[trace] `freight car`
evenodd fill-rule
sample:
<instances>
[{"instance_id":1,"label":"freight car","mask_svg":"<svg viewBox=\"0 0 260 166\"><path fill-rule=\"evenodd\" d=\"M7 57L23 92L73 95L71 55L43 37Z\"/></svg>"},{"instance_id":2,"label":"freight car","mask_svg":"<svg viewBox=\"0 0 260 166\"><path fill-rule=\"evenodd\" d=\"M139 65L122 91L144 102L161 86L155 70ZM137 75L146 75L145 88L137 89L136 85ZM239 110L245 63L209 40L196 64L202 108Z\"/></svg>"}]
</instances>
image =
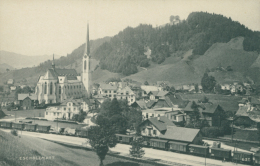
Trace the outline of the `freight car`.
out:
<instances>
[{"instance_id":1,"label":"freight car","mask_svg":"<svg viewBox=\"0 0 260 166\"><path fill-rule=\"evenodd\" d=\"M209 147L205 146L197 145L193 144L189 144L191 145L188 145L189 153L192 154L198 155L201 156L208 156L209 154Z\"/></svg>"},{"instance_id":2,"label":"freight car","mask_svg":"<svg viewBox=\"0 0 260 166\"><path fill-rule=\"evenodd\" d=\"M260 166L260 153L257 153L254 155L255 159L255 164L256 166Z\"/></svg>"},{"instance_id":3,"label":"freight car","mask_svg":"<svg viewBox=\"0 0 260 166\"><path fill-rule=\"evenodd\" d=\"M24 123L12 123L12 127L13 129L22 130L24 129L25 125Z\"/></svg>"},{"instance_id":4,"label":"freight car","mask_svg":"<svg viewBox=\"0 0 260 166\"><path fill-rule=\"evenodd\" d=\"M51 127L52 126L41 125L37 125L37 127L36 131L40 132L49 133L49 131Z\"/></svg>"},{"instance_id":5,"label":"freight car","mask_svg":"<svg viewBox=\"0 0 260 166\"><path fill-rule=\"evenodd\" d=\"M116 135L118 142L122 143L131 144L131 143L133 140L133 136L120 134L116 134Z\"/></svg>"},{"instance_id":6,"label":"freight car","mask_svg":"<svg viewBox=\"0 0 260 166\"><path fill-rule=\"evenodd\" d=\"M38 124L25 124L24 130L29 131L36 131L37 125Z\"/></svg>"},{"instance_id":7,"label":"freight car","mask_svg":"<svg viewBox=\"0 0 260 166\"><path fill-rule=\"evenodd\" d=\"M76 131L76 135L80 137L87 138L88 136L88 129L82 128L77 128Z\"/></svg>"},{"instance_id":8,"label":"freight car","mask_svg":"<svg viewBox=\"0 0 260 166\"><path fill-rule=\"evenodd\" d=\"M66 129L65 127L64 134L66 135L75 136L76 134L76 129L72 129L67 127Z\"/></svg>"},{"instance_id":9,"label":"freight car","mask_svg":"<svg viewBox=\"0 0 260 166\"><path fill-rule=\"evenodd\" d=\"M168 141L166 140L154 139L150 139L150 146L157 149L161 149L168 150Z\"/></svg>"},{"instance_id":10,"label":"freight car","mask_svg":"<svg viewBox=\"0 0 260 166\"><path fill-rule=\"evenodd\" d=\"M169 148L168 146L169 150L174 151L187 153L188 151L188 143L182 143L173 141L169 141Z\"/></svg>"},{"instance_id":11,"label":"freight car","mask_svg":"<svg viewBox=\"0 0 260 166\"><path fill-rule=\"evenodd\" d=\"M211 148L211 153L210 151L211 157L212 157L216 159L228 160L229 162L231 159L231 150L229 150L221 148Z\"/></svg>"},{"instance_id":12,"label":"freight car","mask_svg":"<svg viewBox=\"0 0 260 166\"><path fill-rule=\"evenodd\" d=\"M238 162L248 164L253 164L253 155L252 153L248 153L244 152L234 151L233 154L233 162Z\"/></svg>"},{"instance_id":13,"label":"freight car","mask_svg":"<svg viewBox=\"0 0 260 166\"><path fill-rule=\"evenodd\" d=\"M12 122L6 121L0 121L0 127L3 128L12 128Z\"/></svg>"}]
</instances>

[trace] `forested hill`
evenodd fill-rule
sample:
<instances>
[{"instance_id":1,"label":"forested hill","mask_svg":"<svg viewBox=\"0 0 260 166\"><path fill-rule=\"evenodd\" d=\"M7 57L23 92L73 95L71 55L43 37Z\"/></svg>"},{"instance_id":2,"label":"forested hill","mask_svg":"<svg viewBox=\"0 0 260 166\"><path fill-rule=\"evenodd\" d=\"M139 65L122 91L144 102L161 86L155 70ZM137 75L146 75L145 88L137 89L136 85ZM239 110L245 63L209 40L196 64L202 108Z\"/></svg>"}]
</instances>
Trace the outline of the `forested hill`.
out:
<instances>
[{"instance_id":1,"label":"forested hill","mask_svg":"<svg viewBox=\"0 0 260 166\"><path fill-rule=\"evenodd\" d=\"M238 22L232 21L232 19L221 15L205 13L206 12L193 12L188 16L187 20L180 21L176 24L167 24L162 27L153 27L150 25L144 25L142 24L135 28L128 27L120 32L109 41L102 44L92 55L96 58L100 60L100 65L101 69L106 69L112 72L121 73L125 75L129 75L137 72L137 66L145 67L149 67L149 58L145 52L151 49L151 54L150 56L152 61L159 64L163 62L168 57L177 52L181 52L193 49L193 55L203 55L209 47L218 42L224 43L229 41L233 38L240 36L244 37L243 46L245 51L255 51L260 52L260 37L259 32L254 32Z\"/></svg>"}]
</instances>

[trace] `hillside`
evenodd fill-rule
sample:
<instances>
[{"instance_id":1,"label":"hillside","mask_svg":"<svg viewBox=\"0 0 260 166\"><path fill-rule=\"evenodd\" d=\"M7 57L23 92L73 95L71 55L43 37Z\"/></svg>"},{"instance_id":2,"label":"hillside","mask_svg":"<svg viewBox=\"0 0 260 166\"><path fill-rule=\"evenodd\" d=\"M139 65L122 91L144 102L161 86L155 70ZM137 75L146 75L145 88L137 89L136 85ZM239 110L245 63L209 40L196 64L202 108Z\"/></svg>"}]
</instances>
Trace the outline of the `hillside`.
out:
<instances>
[{"instance_id":1,"label":"hillside","mask_svg":"<svg viewBox=\"0 0 260 166\"><path fill-rule=\"evenodd\" d=\"M230 64L235 67L235 64L239 64L243 58L242 56L248 53L242 52L242 53L238 50L253 51L260 52L260 37L258 32L254 32L243 25L233 20L222 15L213 14L202 12L194 12L189 15L187 19L176 24L168 24L158 27L153 27L150 25L141 24L135 28L129 27L126 28L113 37L109 42L106 42L99 47L93 55L96 58L100 60L100 65L101 69L105 69L117 73L121 73L127 76L138 72L137 67L148 67L151 62L162 64L171 56L177 54L181 55L185 59L192 57L198 57L198 55L203 55L209 48L213 49L216 47L221 47L220 43L226 43L233 39L241 36L245 40L237 39L233 40L231 45L225 45L219 53L213 50L213 54L216 54L226 56L222 53L232 54L233 55L237 54L238 59ZM239 70L244 70L251 63L255 60L255 55L250 54L249 61ZM231 59L222 65L226 65L237 58L231 57ZM148 47L151 54L151 61L147 57ZM232 51L228 52L225 47L233 49ZM204 62L211 60L211 58L207 58ZM208 55L209 57L213 57L213 55ZM184 51L187 53L183 55Z\"/></svg>"},{"instance_id":2,"label":"hillside","mask_svg":"<svg viewBox=\"0 0 260 166\"><path fill-rule=\"evenodd\" d=\"M45 61L49 59L52 59L52 55L48 55L34 56L28 56L15 53L6 51L1 50L3 51L0 51L0 61L1 63L5 63L13 67L14 68L19 69L27 67L31 67L36 66ZM56 58L61 56L56 55Z\"/></svg>"},{"instance_id":3,"label":"hillside","mask_svg":"<svg viewBox=\"0 0 260 166\"><path fill-rule=\"evenodd\" d=\"M6 72L10 70L13 70L14 68L6 63L2 63L4 64L0 64L0 73L2 73Z\"/></svg>"},{"instance_id":4,"label":"hillside","mask_svg":"<svg viewBox=\"0 0 260 166\"><path fill-rule=\"evenodd\" d=\"M0 84L2 84L9 79L12 78L16 80L16 83L25 83L32 86L35 86L38 80L39 76L44 74L48 68L51 68L52 61L51 60L49 60L53 58L51 58L48 60L35 67L27 67L22 69L16 70L11 71L0 74ZM66 55L68 56L63 56L58 59L55 59L55 66L58 68L74 68L76 69L78 73L80 73L82 68L82 62L81 60L84 52L85 46L85 44L83 44L76 49L71 52L73 53ZM104 37L104 38L93 40L90 41L91 52L95 52L95 51L101 44L110 40L110 37ZM92 58L92 64L94 64L90 67L94 70L99 62L96 60Z\"/></svg>"},{"instance_id":5,"label":"hillside","mask_svg":"<svg viewBox=\"0 0 260 166\"><path fill-rule=\"evenodd\" d=\"M259 72L255 72L260 68L257 68L258 60L260 59L258 53L245 51L243 49L243 45L242 45L244 38L242 37L232 39L226 43L216 43L211 46L205 53L205 54L193 60L189 60L188 56L189 56L191 51L184 52L182 60L179 56L172 56L168 58L160 65L153 65L145 70L127 77L126 77L143 83L146 80L151 83L154 83L161 80L168 81L175 85L187 84L196 83L200 83L202 77L207 68L210 70L210 75L214 76L218 83L224 83L236 81L247 81L246 75L248 76L257 82L259 81ZM225 68L230 65L233 71L221 71L215 69L221 66ZM248 72L253 70L254 72ZM257 67L252 67L252 65L255 66Z\"/></svg>"}]
</instances>

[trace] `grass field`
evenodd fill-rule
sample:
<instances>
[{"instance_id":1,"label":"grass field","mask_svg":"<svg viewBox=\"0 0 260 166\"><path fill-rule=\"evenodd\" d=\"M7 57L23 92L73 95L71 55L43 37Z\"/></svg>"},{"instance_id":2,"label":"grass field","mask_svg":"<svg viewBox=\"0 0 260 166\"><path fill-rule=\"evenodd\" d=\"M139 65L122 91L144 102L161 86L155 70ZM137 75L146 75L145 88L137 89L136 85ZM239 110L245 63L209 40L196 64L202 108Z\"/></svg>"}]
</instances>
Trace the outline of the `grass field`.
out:
<instances>
[{"instance_id":1,"label":"grass field","mask_svg":"<svg viewBox=\"0 0 260 166\"><path fill-rule=\"evenodd\" d=\"M236 112L238 109L239 108L238 103L242 98L241 96L231 96L215 94L206 94L202 93L204 94L179 94L181 95L183 99L192 100L199 100L203 98L205 95L209 100L210 102L214 103L218 103L225 111L229 111Z\"/></svg>"},{"instance_id":2,"label":"grass field","mask_svg":"<svg viewBox=\"0 0 260 166\"><path fill-rule=\"evenodd\" d=\"M37 138L25 136L17 137L19 136L14 136L9 133L6 133L0 130L0 165L3 166L37 166L71 166L95 166L99 165L99 161L97 155L92 151L86 149L78 148L72 148L48 141ZM129 160L107 155L104 161L104 165L109 166L148 166L152 164L139 163ZM43 158L41 160L36 160L31 157ZM23 157L28 157L28 160L23 160ZM47 156L50 159L46 159ZM159 165L158 163L153 165Z\"/></svg>"}]
</instances>

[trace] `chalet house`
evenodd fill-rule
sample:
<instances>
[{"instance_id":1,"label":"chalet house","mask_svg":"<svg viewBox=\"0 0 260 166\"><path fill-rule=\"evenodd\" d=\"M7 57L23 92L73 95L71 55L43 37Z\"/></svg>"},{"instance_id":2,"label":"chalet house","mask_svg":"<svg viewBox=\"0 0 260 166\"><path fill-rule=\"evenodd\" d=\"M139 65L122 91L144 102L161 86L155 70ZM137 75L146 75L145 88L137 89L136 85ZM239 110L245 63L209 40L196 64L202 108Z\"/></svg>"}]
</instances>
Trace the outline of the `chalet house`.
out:
<instances>
[{"instance_id":1,"label":"chalet house","mask_svg":"<svg viewBox=\"0 0 260 166\"><path fill-rule=\"evenodd\" d=\"M256 126L257 122L258 123L260 124L260 109L258 107L254 107L248 104L249 105L240 106L235 116L236 116L236 121L238 120L242 120L247 122L247 124L252 124L250 125Z\"/></svg>"},{"instance_id":2,"label":"chalet house","mask_svg":"<svg viewBox=\"0 0 260 166\"><path fill-rule=\"evenodd\" d=\"M228 84L223 84L222 86L221 84L221 89L224 90L230 91L230 85Z\"/></svg>"},{"instance_id":3,"label":"chalet house","mask_svg":"<svg viewBox=\"0 0 260 166\"><path fill-rule=\"evenodd\" d=\"M152 91L160 91L164 88L161 87L153 86L146 85L142 85L141 88L142 92L142 96L145 97L147 97L147 94Z\"/></svg>"},{"instance_id":4,"label":"chalet house","mask_svg":"<svg viewBox=\"0 0 260 166\"><path fill-rule=\"evenodd\" d=\"M131 107L135 108L139 110L143 110L147 109L146 102L143 100L138 100L140 101L135 101L135 102L131 104Z\"/></svg>"},{"instance_id":5,"label":"chalet house","mask_svg":"<svg viewBox=\"0 0 260 166\"><path fill-rule=\"evenodd\" d=\"M37 99L37 95L30 93L28 94L18 94L18 98L19 104L24 110L31 109L33 109L34 108L35 102Z\"/></svg>"},{"instance_id":6,"label":"chalet house","mask_svg":"<svg viewBox=\"0 0 260 166\"><path fill-rule=\"evenodd\" d=\"M221 120L222 120L220 116L224 111L220 105L212 103L197 103L200 114L200 118L203 119L207 120L208 124L211 126L220 126L221 124ZM190 115L194 110L190 107L192 106L192 102L189 102L188 104L183 110L186 114L185 120L186 118L186 123L189 123L190 119Z\"/></svg>"},{"instance_id":7,"label":"chalet house","mask_svg":"<svg viewBox=\"0 0 260 166\"><path fill-rule=\"evenodd\" d=\"M164 134L166 132L167 126L175 126L175 124L173 123L167 118L163 116L161 117L155 117L147 119L140 124L139 126L141 130L141 135L145 137L157 137Z\"/></svg>"},{"instance_id":8,"label":"chalet house","mask_svg":"<svg viewBox=\"0 0 260 166\"><path fill-rule=\"evenodd\" d=\"M126 86L128 87L126 87L122 89L118 89L117 92L117 99L120 100L127 100L128 104L129 105L133 104L135 102L136 98L135 97L135 93L129 88L131 87Z\"/></svg>"},{"instance_id":9,"label":"chalet house","mask_svg":"<svg viewBox=\"0 0 260 166\"><path fill-rule=\"evenodd\" d=\"M151 101L152 100L159 99L155 97L157 96L156 95L160 92L158 91L150 91L147 95Z\"/></svg>"},{"instance_id":10,"label":"chalet house","mask_svg":"<svg viewBox=\"0 0 260 166\"><path fill-rule=\"evenodd\" d=\"M58 106L51 106L46 108L45 114L45 118L49 120L62 119L72 119L72 118L75 114L79 114L80 110L83 109L83 111L87 112L89 109L87 103L81 99L70 99L63 102Z\"/></svg>"},{"instance_id":11,"label":"chalet house","mask_svg":"<svg viewBox=\"0 0 260 166\"><path fill-rule=\"evenodd\" d=\"M167 126L167 127L166 131L164 135L160 135L159 138L161 139L170 140L169 144L175 143L170 141L173 141L182 142L187 144L190 143L195 144L199 144L202 140L202 136L199 129L186 128L182 127L171 126Z\"/></svg>"},{"instance_id":12,"label":"chalet house","mask_svg":"<svg viewBox=\"0 0 260 166\"><path fill-rule=\"evenodd\" d=\"M16 86L11 86L10 89L12 91L16 91L17 86L16 88Z\"/></svg>"},{"instance_id":13,"label":"chalet house","mask_svg":"<svg viewBox=\"0 0 260 166\"><path fill-rule=\"evenodd\" d=\"M98 90L98 94L101 94L108 97L112 100L114 98L116 98L117 92L117 86L113 86L109 84L100 84L100 86Z\"/></svg>"},{"instance_id":14,"label":"chalet house","mask_svg":"<svg viewBox=\"0 0 260 166\"><path fill-rule=\"evenodd\" d=\"M159 99L154 100L150 100L147 104L147 108L151 109L152 108L157 108L168 107L173 108L171 107L178 108L183 108L187 105L188 101L182 99L180 95L176 94L173 94L169 92L170 93L165 93L164 95L160 96L158 96L159 92L157 95L157 96Z\"/></svg>"}]
</instances>

